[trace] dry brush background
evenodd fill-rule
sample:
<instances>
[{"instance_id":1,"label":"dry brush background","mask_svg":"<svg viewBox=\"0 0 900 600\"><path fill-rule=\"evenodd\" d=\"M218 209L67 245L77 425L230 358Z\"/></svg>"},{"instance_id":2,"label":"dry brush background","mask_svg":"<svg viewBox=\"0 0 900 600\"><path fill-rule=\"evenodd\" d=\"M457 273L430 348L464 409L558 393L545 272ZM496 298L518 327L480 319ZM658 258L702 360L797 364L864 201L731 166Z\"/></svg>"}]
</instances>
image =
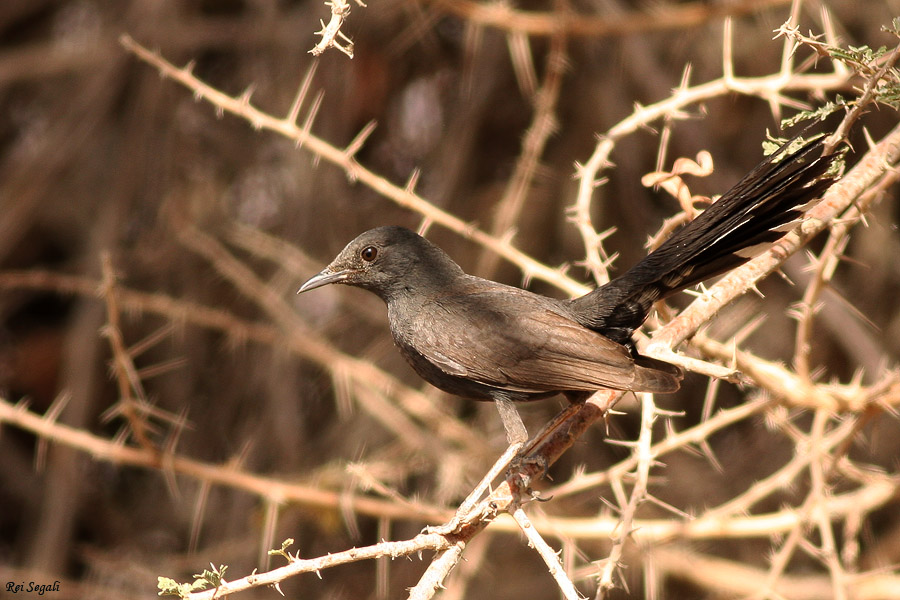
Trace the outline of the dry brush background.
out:
<instances>
[{"instance_id":1,"label":"dry brush background","mask_svg":"<svg viewBox=\"0 0 900 600\"><path fill-rule=\"evenodd\" d=\"M859 94L866 79L815 53L811 38L791 57L784 47L811 32L841 46L896 46L897 37L881 30L900 12L900 3L843 1L625 2L614 0L501 3L395 0L349 5L338 47L325 48L318 21L330 22L329 7L320 2L263 0L7 0L0 5L0 597L9 597L6 582L62 583L52 598L152 598L160 575L187 582L211 563L228 565L227 581L285 565L284 557L265 554L293 537L289 553L326 560L278 583L288 598L400 598L419 582L435 555L418 531L445 520L504 448L495 408L443 395L421 383L393 349L381 301L358 290L326 289L296 298L296 288L360 231L389 222L422 229L470 272L557 296L575 294L626 268L646 252L645 242L683 208L668 190L641 185L641 177L708 150L715 168L704 177L684 176L691 194L719 194L759 161L765 132L800 109ZM571 580L582 595L617 598L900 598L900 433L897 363L900 347L898 206L892 176L900 150L894 109L871 109L854 132L850 174L821 209L832 227L732 304L678 350L701 372L742 371L740 385L690 373L680 393L655 399L624 397L605 421L595 422L534 487L549 501L524 505L532 528L503 515L465 543L461 561L443 582L442 598L557 597ZM552 399L521 407L530 431L537 432L562 406ZM532 545L545 541L560 554L565 573L555 580ZM658 350L694 331L685 318L660 330ZM685 293L647 327L652 333L693 299ZM719 290L736 294L753 285L744 271ZM331 569L326 559L354 547L370 547ZM258 586L234 597L272 598L278 591ZM705 323L713 311L695 303L688 314ZM798 30L772 39L793 12Z\"/></svg>"}]
</instances>

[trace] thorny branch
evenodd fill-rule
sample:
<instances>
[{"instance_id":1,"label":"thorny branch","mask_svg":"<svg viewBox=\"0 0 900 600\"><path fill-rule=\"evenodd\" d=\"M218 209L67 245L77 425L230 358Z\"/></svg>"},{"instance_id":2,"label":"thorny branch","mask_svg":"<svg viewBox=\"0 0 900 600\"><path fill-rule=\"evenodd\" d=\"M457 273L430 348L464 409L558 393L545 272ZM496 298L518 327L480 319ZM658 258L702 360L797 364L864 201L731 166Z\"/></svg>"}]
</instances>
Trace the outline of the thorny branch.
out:
<instances>
[{"instance_id":1,"label":"thorny branch","mask_svg":"<svg viewBox=\"0 0 900 600\"><path fill-rule=\"evenodd\" d=\"M875 471L848 450L873 416L894 413L900 405L900 383L895 372L874 373L875 382L824 383L816 378L810 359L816 302L840 262L852 228L896 179L900 148L899 127L882 137L827 195L800 230L766 254L723 279L652 336L646 352L675 361L674 347L685 340L727 374L736 370L764 394L746 403L710 412L702 423L679 432L651 397L641 397L641 426L630 456L602 472L578 473L549 492L559 502L578 493L612 490L618 515L603 514L582 518L526 514L524 509L546 472L590 427L609 417L621 394L603 391L583 406L567 409L532 440L518 469L497 485L454 535L423 535L307 559L291 556L286 566L221 584L191 597L210 599L356 561L437 552L409 597L430 599L465 555L466 547L481 533L523 531L544 560L566 598L579 597L574 583L599 578L598 598L622 581L616 569L630 563L632 547L645 550L659 572L691 580L713 593L756 593L767 597L794 596L799 580L788 568L804 552L822 569L800 583L836 598L877 596L859 583L868 580L895 591L900 584L896 571L859 572L855 544L866 516L895 502L900 481L895 473ZM456 420L429 396L406 386L369 362L347 355L310 327L285 300L284 290L258 275L221 241L173 209L170 220L179 242L258 309L265 321L250 321L202 304L128 289L117 281L111 259L104 259L102 288L96 280L53 273L0 273L0 289L46 289L93 298L101 287L120 403L138 446L111 440L56 422L62 402L42 416L23 406L0 400L0 421L111 464L158 469L171 479L180 474L203 484L242 490L263 500L271 523L288 502L392 521L442 522L450 512L442 507L406 497L379 479L375 462L354 466L370 494L344 493L326 486L257 475L244 468L241 457L220 465L187 458L176 451L177 439L158 447L145 417L151 413L134 360L139 348L125 344L120 311L159 315L169 322L223 332L234 344L244 340L288 351L329 371L336 383L409 451L440 459L456 448L484 450L478 432ZM125 35L120 41L127 49L220 110L239 116L255 128L278 133L396 204L483 246L488 270L497 256L516 264L526 280L535 277L574 295L586 290L578 281L514 248L511 234L555 126L555 113L565 76L566 35L601 35L601 22L572 15L527 13L503 4L432 2L440 10L464 15L471 22L508 31L511 54L519 72L533 75L528 35L553 35L530 126L490 235L437 207L415 192L415 176L406 187L396 186L356 160L375 126L367 127L342 149L311 133L323 96L317 96L297 126L315 71L311 68L285 118L277 118L251 105L250 91L232 97L196 78L191 67L178 68ZM596 191L618 141L661 120L668 132L688 107L735 92L768 101L774 113L797 104L786 93L837 89L853 76L836 60L831 73L807 73L795 68L787 39L781 72L767 77L741 78L733 74L730 23L725 29L722 78L692 86L687 75L668 99L638 109L603 135L588 161L577 167L579 189L571 215L584 244L587 265L597 281L606 279L607 257L591 217ZM713 434L763 414L774 438L792 443L794 456L728 500L676 518L655 516L649 506L671 508L651 494L659 458L707 444ZM831 236L813 265L815 274L803 295L792 370L698 331L716 312L774 270L816 234L831 226ZM778 539L768 569L744 567L735 578L717 578L715 570L736 565L685 549L695 560L714 565L711 572L698 572L697 563L684 564L675 544L731 538ZM586 540L612 542L605 559L569 574L546 539L563 540L569 549ZM339 31L350 11L348 2L328 2L333 13L312 53L318 55L331 46L352 57L353 44ZM292 255L290 247L232 232L225 235L233 245L270 261ZM759 506L791 488L801 488L802 500L767 512ZM688 19L699 10L708 19L711 8L690 3L671 10ZM664 20L641 15L641 28L659 28ZM850 539L841 541L833 531L842 524ZM176 439L184 420L164 416L175 425ZM751 10L748 1L727 10ZM813 410L808 423L798 408ZM659 425L670 428L661 438ZM882 76L894 65L886 61Z\"/></svg>"},{"instance_id":2,"label":"thorny branch","mask_svg":"<svg viewBox=\"0 0 900 600\"><path fill-rule=\"evenodd\" d=\"M327 25L320 20L321 28L316 34L322 38L309 52L315 56L319 56L330 48L334 48L353 59L353 42L340 30L350 13L350 4L345 0L329 0L324 3L330 8L331 16ZM361 6L366 6L360 1L356 1Z\"/></svg>"},{"instance_id":3,"label":"thorny branch","mask_svg":"<svg viewBox=\"0 0 900 600\"><path fill-rule=\"evenodd\" d=\"M789 90L814 89L838 85L850 76L837 62L833 76L795 74L790 61L786 60L779 75L743 80L735 77L730 66L730 28L726 28L725 75L721 80L689 88L686 83L670 98L652 107L641 108L631 117L614 128L602 139L590 161L578 171L582 186L574 211L575 221L584 235L590 265L595 273L603 271L595 253L603 236L593 230L587 212L599 168L609 164L607 157L618 139L659 118L678 114L685 106L732 91L756 95L769 100L775 110L783 104L793 104L782 95ZM737 295L751 288L756 280L774 269L807 240L858 199L862 190L873 185L885 170L868 168L863 160L861 166L830 191L800 235L780 244L777 249L730 275L699 298L693 306L655 334L647 351L659 353L690 336L721 307ZM618 499L624 512L617 524L622 528L602 571L599 590L607 590L615 585L613 574L622 557L638 506L648 498L650 439L655 412L652 402L644 410L637 463L638 473L629 499ZM366 182L403 205L418 211L429 222L439 222L457 231L461 224L435 210L425 200L411 194L409 189L391 188L352 160L358 148L344 153L309 135L309 127L301 132L288 126L284 132L323 157L335 156L334 162L344 167L350 177ZM235 112L258 126L284 130L286 125L258 113L251 106L208 89L187 70L177 69L124 38L123 43L166 74L180 81L221 108ZM600 418L616 399L611 396L606 399L606 409L597 411L595 406L577 421L580 425L565 420L555 425L561 428L543 438L549 445L538 444L532 448L546 465L552 464L585 427ZM512 478L495 490L485 502L481 520L463 524L463 536L476 535L496 515L517 506L521 492ZM413 589L411 597L429 597L440 586L462 554L463 546L458 544L443 552ZM900 133L894 132L867 159L871 163L896 164L899 145L895 139ZM823 554L836 590L843 589L841 566L836 561L833 543L828 541ZM792 526L790 540L777 556L790 557L805 530L805 521L803 516ZM509 243L468 228L467 234L492 250ZM804 397L819 395L826 399L832 397L826 388L808 382L802 386ZM511 251L507 251L527 276L541 271ZM775 563L770 573L770 588L778 580L786 562ZM527 173L532 172L537 150L522 162ZM614 490L621 489L623 473L611 481ZM526 481L542 475L538 472L517 474ZM566 279L555 271L548 279L558 284ZM823 427L828 420L820 410L816 426ZM810 463L814 478L821 461ZM560 566L551 566L551 572L561 574ZM802 465L795 468L794 477L804 470ZM565 591L567 578L558 580ZM830 521L819 521L820 530ZM507 225L496 233L504 236ZM661 356L671 359L671 354L662 352ZM822 441L818 440L819 448L824 452ZM854 195L853 182L859 183ZM521 198L519 191L512 198ZM526 526L520 517L520 526Z\"/></svg>"}]
</instances>

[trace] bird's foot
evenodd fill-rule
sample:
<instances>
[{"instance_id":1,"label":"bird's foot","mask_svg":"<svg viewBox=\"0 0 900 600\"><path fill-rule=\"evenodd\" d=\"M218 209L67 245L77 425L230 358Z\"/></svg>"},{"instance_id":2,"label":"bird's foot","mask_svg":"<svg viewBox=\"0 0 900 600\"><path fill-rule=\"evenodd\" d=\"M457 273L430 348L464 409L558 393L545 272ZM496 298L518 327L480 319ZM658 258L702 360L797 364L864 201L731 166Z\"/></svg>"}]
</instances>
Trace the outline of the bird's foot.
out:
<instances>
[{"instance_id":1,"label":"bird's foot","mask_svg":"<svg viewBox=\"0 0 900 600\"><path fill-rule=\"evenodd\" d=\"M533 455L531 456L515 456L510 462L509 468L506 473L507 479L518 480L520 487L527 488L533 481L541 479L548 476L549 464L546 457L542 455Z\"/></svg>"},{"instance_id":2,"label":"bird's foot","mask_svg":"<svg viewBox=\"0 0 900 600\"><path fill-rule=\"evenodd\" d=\"M506 478L512 489L531 500L548 501L539 497L540 492L532 489L531 484L535 481L548 476L549 464L546 457L539 455L527 457L516 456L511 462L506 474Z\"/></svg>"}]
</instances>

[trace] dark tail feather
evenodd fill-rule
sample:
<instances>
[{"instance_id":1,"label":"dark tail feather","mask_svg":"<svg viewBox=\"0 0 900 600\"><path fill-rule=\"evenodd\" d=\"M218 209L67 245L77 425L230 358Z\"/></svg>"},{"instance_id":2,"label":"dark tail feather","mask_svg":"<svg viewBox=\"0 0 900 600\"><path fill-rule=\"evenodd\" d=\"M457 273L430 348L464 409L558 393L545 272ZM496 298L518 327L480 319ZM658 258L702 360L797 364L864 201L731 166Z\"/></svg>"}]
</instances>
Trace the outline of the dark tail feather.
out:
<instances>
[{"instance_id":1,"label":"dark tail feather","mask_svg":"<svg viewBox=\"0 0 900 600\"><path fill-rule=\"evenodd\" d=\"M655 301L741 265L785 235L813 201L834 183L834 177L826 175L838 155L814 156L823 147L823 137L793 149L796 139L788 142L762 162L693 221L676 232L658 248L620 277L582 297L572 300L570 306L583 324L623 343L630 339L631 332L641 324Z\"/></svg>"},{"instance_id":2,"label":"dark tail feather","mask_svg":"<svg viewBox=\"0 0 900 600\"><path fill-rule=\"evenodd\" d=\"M801 146L794 152L788 153L789 142L759 165L692 222L672 235L669 239L632 269L645 277L647 284L656 284L661 298L739 266L763 251L789 231L813 201L832 185L835 179L825 176L836 155L812 158L813 152L822 148L824 137Z\"/></svg>"},{"instance_id":3,"label":"dark tail feather","mask_svg":"<svg viewBox=\"0 0 900 600\"><path fill-rule=\"evenodd\" d=\"M684 373L679 367L663 361L644 356L637 355L635 358L634 379L631 390L637 392L642 391L658 393L671 393L678 390Z\"/></svg>"}]
</instances>

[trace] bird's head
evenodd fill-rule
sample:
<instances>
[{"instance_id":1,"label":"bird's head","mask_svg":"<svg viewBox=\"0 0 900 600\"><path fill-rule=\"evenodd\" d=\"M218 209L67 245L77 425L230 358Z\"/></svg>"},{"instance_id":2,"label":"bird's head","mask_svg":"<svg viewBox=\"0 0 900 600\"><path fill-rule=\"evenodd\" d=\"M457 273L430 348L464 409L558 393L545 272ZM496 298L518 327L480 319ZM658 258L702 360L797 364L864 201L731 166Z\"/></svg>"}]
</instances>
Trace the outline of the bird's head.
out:
<instances>
[{"instance_id":1,"label":"bird's head","mask_svg":"<svg viewBox=\"0 0 900 600\"><path fill-rule=\"evenodd\" d=\"M395 226L387 226L366 231L348 244L325 269L305 282L297 292L300 293L334 283L349 285L369 290L378 295L387 302L401 294L414 289L421 291L442 285L463 274L462 269L439 248L411 230Z\"/></svg>"}]
</instances>

